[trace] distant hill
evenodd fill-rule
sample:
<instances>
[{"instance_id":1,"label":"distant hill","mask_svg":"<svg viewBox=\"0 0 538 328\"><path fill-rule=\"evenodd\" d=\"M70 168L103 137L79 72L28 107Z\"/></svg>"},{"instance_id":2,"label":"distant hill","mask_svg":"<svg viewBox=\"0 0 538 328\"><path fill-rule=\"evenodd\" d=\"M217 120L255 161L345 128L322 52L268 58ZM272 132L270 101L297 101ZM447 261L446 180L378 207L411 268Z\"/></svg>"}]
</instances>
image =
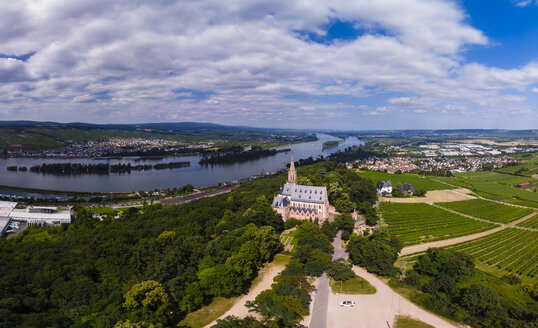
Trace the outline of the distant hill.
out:
<instances>
[{"instance_id":1,"label":"distant hill","mask_svg":"<svg viewBox=\"0 0 538 328\"><path fill-rule=\"evenodd\" d=\"M0 121L0 149L13 148L46 148L61 147L66 140L79 141L85 141L102 138L133 137L154 137L185 142L208 142L242 144L251 145L270 142L269 138L274 141L275 145L289 143L285 138L277 138L273 136L284 136L288 134L299 135L307 135L306 131L278 129L272 129L238 126L229 126L210 123L184 122L161 123L125 124L95 124L79 122L68 123L25 121Z\"/></svg>"}]
</instances>

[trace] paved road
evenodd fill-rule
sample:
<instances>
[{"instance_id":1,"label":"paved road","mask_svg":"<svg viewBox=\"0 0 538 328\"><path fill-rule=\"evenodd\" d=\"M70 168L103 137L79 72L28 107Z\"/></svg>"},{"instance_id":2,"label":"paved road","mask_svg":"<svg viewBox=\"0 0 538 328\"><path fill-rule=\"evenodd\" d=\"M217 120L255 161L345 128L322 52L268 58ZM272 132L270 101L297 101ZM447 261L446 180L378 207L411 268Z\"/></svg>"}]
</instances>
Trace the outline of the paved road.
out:
<instances>
[{"instance_id":1,"label":"paved road","mask_svg":"<svg viewBox=\"0 0 538 328\"><path fill-rule=\"evenodd\" d=\"M312 318L309 327L312 328L327 328L327 315L329 292L329 278L325 272L321 277L318 282L314 300L314 305L312 313ZM342 258L347 258L347 254L346 250L341 247L341 230L336 236L333 241L334 251L333 255L333 259Z\"/></svg>"},{"instance_id":2,"label":"paved road","mask_svg":"<svg viewBox=\"0 0 538 328\"><path fill-rule=\"evenodd\" d=\"M317 288L314 301L314 305L312 313L312 318L310 323L309 328L327 328L327 310L328 306L329 284L329 279L326 273L323 273L318 282Z\"/></svg>"}]
</instances>

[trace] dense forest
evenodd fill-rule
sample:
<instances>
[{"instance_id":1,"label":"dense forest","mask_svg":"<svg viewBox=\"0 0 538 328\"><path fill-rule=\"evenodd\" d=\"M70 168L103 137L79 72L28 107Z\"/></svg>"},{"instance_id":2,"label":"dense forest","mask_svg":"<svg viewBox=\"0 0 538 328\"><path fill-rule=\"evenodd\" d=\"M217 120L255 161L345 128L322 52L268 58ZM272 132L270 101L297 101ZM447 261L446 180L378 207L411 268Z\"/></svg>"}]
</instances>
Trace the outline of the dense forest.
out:
<instances>
[{"instance_id":1,"label":"dense forest","mask_svg":"<svg viewBox=\"0 0 538 328\"><path fill-rule=\"evenodd\" d=\"M123 164L103 164L65 163L56 163L36 165L29 168L30 172L46 174L63 175L97 174L102 174L104 175L112 173L117 174L131 173L133 171L139 171L160 170L186 167L190 167L190 162L186 161L174 162L151 164L140 164L132 165L131 163ZM7 171L27 171L27 168L23 166L8 166Z\"/></svg>"},{"instance_id":2,"label":"dense forest","mask_svg":"<svg viewBox=\"0 0 538 328\"><path fill-rule=\"evenodd\" d=\"M9 240L0 238L0 327L109 327L129 321L145 326L165 327L176 323L186 314L208 303L216 296L230 297L246 291L259 268L282 249L278 234L285 228L281 218L271 209L270 201L285 181L285 174L279 174L257 179L243 185L230 193L202 199L178 206L150 205L139 210L132 208L119 219L91 219L91 210L78 208L75 224L56 227L30 227L20 235ZM370 192L374 185L368 180L352 178L337 163L325 162L299 168L299 175L316 184L332 183L335 193L349 193L349 203L370 203L374 196ZM318 275L324 270L331 249L330 240L337 230L334 225L324 224L318 233L308 230L297 252L296 260L306 275ZM321 248L321 253L310 254L314 248Z\"/></svg>"},{"instance_id":3,"label":"dense forest","mask_svg":"<svg viewBox=\"0 0 538 328\"><path fill-rule=\"evenodd\" d=\"M278 233L283 229L282 219L273 212L268 200L283 181L283 176L272 176L249 183L228 194L203 199L179 206L162 207L158 205L146 206L140 213L133 209L120 219L100 221L91 219L91 211L79 208L74 225L55 227L31 227L18 237L8 240L0 238L0 327L111 327L122 320L165 326L178 321L185 314L211 301L212 297L236 295L247 289L258 268L281 249Z\"/></svg>"}]
</instances>

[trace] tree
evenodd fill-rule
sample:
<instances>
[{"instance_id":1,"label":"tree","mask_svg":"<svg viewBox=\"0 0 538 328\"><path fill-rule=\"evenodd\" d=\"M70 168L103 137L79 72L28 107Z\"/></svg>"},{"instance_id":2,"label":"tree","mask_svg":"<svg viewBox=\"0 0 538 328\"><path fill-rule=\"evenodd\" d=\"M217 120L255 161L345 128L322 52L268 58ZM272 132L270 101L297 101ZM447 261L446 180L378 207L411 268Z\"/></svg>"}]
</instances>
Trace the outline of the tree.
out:
<instances>
[{"instance_id":1,"label":"tree","mask_svg":"<svg viewBox=\"0 0 538 328\"><path fill-rule=\"evenodd\" d=\"M251 310L248 310L257 312L267 319L273 319L277 322L279 322L284 326L293 326L304 316L308 313L308 309L305 305L300 297L289 295L279 295L272 289L261 291L263 292L257 295L254 301L247 301L246 306Z\"/></svg>"},{"instance_id":2,"label":"tree","mask_svg":"<svg viewBox=\"0 0 538 328\"><path fill-rule=\"evenodd\" d=\"M170 305L168 296L163 285L155 281L149 280L136 284L124 295L125 301L122 306L129 311L129 319L135 322L144 322L150 324L165 325L169 319L169 311Z\"/></svg>"},{"instance_id":3,"label":"tree","mask_svg":"<svg viewBox=\"0 0 538 328\"><path fill-rule=\"evenodd\" d=\"M227 265L219 264L213 267L203 270L198 273L198 277L200 280L200 286L203 288L208 290L209 294L216 296L228 297L240 293L243 281L238 273Z\"/></svg>"},{"instance_id":4,"label":"tree","mask_svg":"<svg viewBox=\"0 0 538 328\"><path fill-rule=\"evenodd\" d=\"M352 263L366 268L370 272L386 276L393 276L398 270L393 266L403 245L393 236L383 230L379 230L368 236L358 236L354 234L350 237L347 247Z\"/></svg>"},{"instance_id":5,"label":"tree","mask_svg":"<svg viewBox=\"0 0 538 328\"><path fill-rule=\"evenodd\" d=\"M440 274L451 276L457 281L461 281L467 277L473 276L475 271L473 259L468 255L451 250L440 248L429 248L424 255L419 256L417 263L414 264L414 269L419 273L431 276L436 276Z\"/></svg>"},{"instance_id":6,"label":"tree","mask_svg":"<svg viewBox=\"0 0 538 328\"><path fill-rule=\"evenodd\" d=\"M305 273L312 276L321 276L324 270L328 267L331 262L332 257L330 254L323 251L319 249L313 249L310 253L310 255L306 263L305 268Z\"/></svg>"},{"instance_id":7,"label":"tree","mask_svg":"<svg viewBox=\"0 0 538 328\"><path fill-rule=\"evenodd\" d=\"M336 209L342 213L348 213L352 212L356 205L355 203L351 201L349 194L344 192L345 193L341 193L340 197L336 198L333 203Z\"/></svg>"},{"instance_id":8,"label":"tree","mask_svg":"<svg viewBox=\"0 0 538 328\"><path fill-rule=\"evenodd\" d=\"M335 221L339 229L349 231L353 231L355 225L355 221L349 213L345 213L337 216L336 215Z\"/></svg>"},{"instance_id":9,"label":"tree","mask_svg":"<svg viewBox=\"0 0 538 328\"><path fill-rule=\"evenodd\" d=\"M115 324L113 328L143 328L141 324L138 323L134 323L128 320L124 320L126 321L120 321Z\"/></svg>"},{"instance_id":10,"label":"tree","mask_svg":"<svg viewBox=\"0 0 538 328\"><path fill-rule=\"evenodd\" d=\"M341 258L333 260L328 267L327 272L329 276L335 280L344 281L355 277L356 276L352 269L352 265L345 260Z\"/></svg>"},{"instance_id":11,"label":"tree","mask_svg":"<svg viewBox=\"0 0 538 328\"><path fill-rule=\"evenodd\" d=\"M420 283L420 276L416 271L412 270L406 276L404 281L408 284L412 286L418 286Z\"/></svg>"},{"instance_id":12,"label":"tree","mask_svg":"<svg viewBox=\"0 0 538 328\"><path fill-rule=\"evenodd\" d=\"M415 193L414 191L413 195L419 197L424 197L426 193L426 190L422 189L415 189Z\"/></svg>"},{"instance_id":13,"label":"tree","mask_svg":"<svg viewBox=\"0 0 538 328\"><path fill-rule=\"evenodd\" d=\"M486 311L491 310L498 306L499 297L497 293L492 289L488 287L481 285L474 284L469 287L462 289L461 293L460 304L471 313L475 315L484 315Z\"/></svg>"},{"instance_id":14,"label":"tree","mask_svg":"<svg viewBox=\"0 0 538 328\"><path fill-rule=\"evenodd\" d=\"M179 303L179 307L180 311L185 312L190 312L199 307L203 304L204 298L204 294L200 286L199 282L194 282L187 285L185 289L185 294Z\"/></svg>"},{"instance_id":15,"label":"tree","mask_svg":"<svg viewBox=\"0 0 538 328\"><path fill-rule=\"evenodd\" d=\"M251 279L256 268L256 263L249 259L246 254L241 253L233 255L226 260L226 265L236 271L239 275L243 281L247 281Z\"/></svg>"}]
</instances>

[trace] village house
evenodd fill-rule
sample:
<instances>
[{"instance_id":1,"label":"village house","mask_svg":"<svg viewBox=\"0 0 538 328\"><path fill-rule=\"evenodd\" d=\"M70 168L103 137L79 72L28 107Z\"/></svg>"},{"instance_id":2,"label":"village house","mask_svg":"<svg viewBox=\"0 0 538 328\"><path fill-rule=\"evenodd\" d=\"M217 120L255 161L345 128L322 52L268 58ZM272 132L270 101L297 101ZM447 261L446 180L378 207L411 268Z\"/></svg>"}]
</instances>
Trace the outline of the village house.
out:
<instances>
[{"instance_id":1,"label":"village house","mask_svg":"<svg viewBox=\"0 0 538 328\"><path fill-rule=\"evenodd\" d=\"M377 192L383 196L390 196L392 193L392 188L391 181L379 181L377 184Z\"/></svg>"}]
</instances>

